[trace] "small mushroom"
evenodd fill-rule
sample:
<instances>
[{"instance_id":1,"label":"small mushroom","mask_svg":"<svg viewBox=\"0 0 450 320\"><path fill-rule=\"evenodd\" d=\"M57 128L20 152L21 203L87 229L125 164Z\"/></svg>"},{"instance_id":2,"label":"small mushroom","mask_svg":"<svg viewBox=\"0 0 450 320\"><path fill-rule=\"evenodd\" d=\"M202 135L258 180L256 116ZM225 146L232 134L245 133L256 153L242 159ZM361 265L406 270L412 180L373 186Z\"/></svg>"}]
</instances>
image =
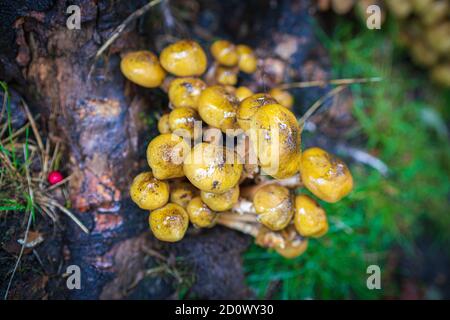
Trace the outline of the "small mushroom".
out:
<instances>
[{"instance_id":1,"label":"small mushroom","mask_svg":"<svg viewBox=\"0 0 450 320\"><path fill-rule=\"evenodd\" d=\"M156 55L149 51L143 51L130 52L124 55L121 61L120 66L122 72L127 79L141 86L149 88L154 88L161 85L166 75L166 73L160 64Z\"/></svg>"},{"instance_id":2,"label":"small mushroom","mask_svg":"<svg viewBox=\"0 0 450 320\"><path fill-rule=\"evenodd\" d=\"M278 88L274 88L269 91L269 95L271 95L278 103L287 108L290 109L293 107L294 100L293 97L288 91L282 90Z\"/></svg>"},{"instance_id":3,"label":"small mushroom","mask_svg":"<svg viewBox=\"0 0 450 320\"><path fill-rule=\"evenodd\" d=\"M257 59L253 51L249 46L240 44L236 48L239 57L238 66L240 70L246 73L252 73L256 71L257 65Z\"/></svg>"},{"instance_id":4,"label":"small mushroom","mask_svg":"<svg viewBox=\"0 0 450 320\"><path fill-rule=\"evenodd\" d=\"M196 197L191 200L187 206L187 210L191 223L195 226L199 228L209 228L214 226L216 222L217 217L217 213L212 210L204 203L200 197Z\"/></svg>"},{"instance_id":5,"label":"small mushroom","mask_svg":"<svg viewBox=\"0 0 450 320\"><path fill-rule=\"evenodd\" d=\"M289 226L281 231L274 232L265 228L260 228L260 229L256 236L255 243L263 247L269 248L273 248L277 253L286 258L290 259L298 257L306 251L308 244L308 239L304 238L298 234L293 226Z\"/></svg>"},{"instance_id":6,"label":"small mushroom","mask_svg":"<svg viewBox=\"0 0 450 320\"><path fill-rule=\"evenodd\" d=\"M240 189L238 184L236 186L225 192L220 194L209 192L203 191L202 190L200 194L201 198L206 205L213 210L219 212L230 210L232 209L233 205L237 203L239 197Z\"/></svg>"},{"instance_id":7,"label":"small mushroom","mask_svg":"<svg viewBox=\"0 0 450 320\"><path fill-rule=\"evenodd\" d=\"M177 204L183 207L184 208L186 208L188 204L196 195L198 190L193 186L190 183L177 181L172 184L171 183L170 202Z\"/></svg>"},{"instance_id":8,"label":"small mushroom","mask_svg":"<svg viewBox=\"0 0 450 320\"><path fill-rule=\"evenodd\" d=\"M181 137L171 133L162 134L154 138L149 144L147 148L147 161L152 170L154 176L158 179L167 179L180 177L184 177L183 168L183 161L185 156L189 150L189 144Z\"/></svg>"},{"instance_id":9,"label":"small mushroom","mask_svg":"<svg viewBox=\"0 0 450 320\"><path fill-rule=\"evenodd\" d=\"M324 209L313 199L307 195L302 194L295 197L295 207L294 224L296 229L299 234L305 237L313 237L317 238L323 236L328 230L328 226L327 217Z\"/></svg>"},{"instance_id":10,"label":"small mushroom","mask_svg":"<svg viewBox=\"0 0 450 320\"><path fill-rule=\"evenodd\" d=\"M223 193L236 186L239 181L243 168L241 163L238 158L237 154L232 150L222 146L208 143L200 143L193 147L185 159L183 168L186 176L192 184L200 190L215 193ZM230 159L233 161L226 161Z\"/></svg>"},{"instance_id":11,"label":"small mushroom","mask_svg":"<svg viewBox=\"0 0 450 320\"><path fill-rule=\"evenodd\" d=\"M215 73L215 78L218 83L222 85L229 86L233 86L237 83L238 79L238 70L234 68L220 66L216 68Z\"/></svg>"},{"instance_id":12,"label":"small mushroom","mask_svg":"<svg viewBox=\"0 0 450 320\"><path fill-rule=\"evenodd\" d=\"M170 114L163 114L158 121L157 127L160 134L170 133L169 115Z\"/></svg>"},{"instance_id":13,"label":"small mushroom","mask_svg":"<svg viewBox=\"0 0 450 320\"><path fill-rule=\"evenodd\" d=\"M160 61L165 70L177 76L200 76L205 72L207 65L207 58L205 53L201 46L197 42L189 40L181 40L164 48L160 55Z\"/></svg>"},{"instance_id":14,"label":"small mushroom","mask_svg":"<svg viewBox=\"0 0 450 320\"><path fill-rule=\"evenodd\" d=\"M130 188L130 195L132 200L142 209L149 210L153 210L159 208L163 206L168 202L169 196L169 186L167 182L156 179L151 172L142 172L134 178Z\"/></svg>"},{"instance_id":15,"label":"small mushroom","mask_svg":"<svg viewBox=\"0 0 450 320\"><path fill-rule=\"evenodd\" d=\"M295 175L299 170L301 131L295 116L290 110L278 104L270 104L259 108L251 120L249 136L252 146L257 156L262 170L276 179L284 179Z\"/></svg>"},{"instance_id":16,"label":"small mushroom","mask_svg":"<svg viewBox=\"0 0 450 320\"><path fill-rule=\"evenodd\" d=\"M248 87L244 86L241 86L237 88L235 92L235 95L239 101L242 101L247 98L253 95L253 93Z\"/></svg>"},{"instance_id":17,"label":"small mushroom","mask_svg":"<svg viewBox=\"0 0 450 320\"><path fill-rule=\"evenodd\" d=\"M188 107L180 107L172 110L169 115L169 124L171 132L177 134L176 130L185 130L189 135L189 137L194 138L194 127L195 121L199 121L200 118L196 110Z\"/></svg>"},{"instance_id":18,"label":"small mushroom","mask_svg":"<svg viewBox=\"0 0 450 320\"><path fill-rule=\"evenodd\" d=\"M290 193L288 189L272 182L257 189L253 198L253 203L255 211L258 215L258 220L269 229L276 231L283 229L288 225L292 218L294 212Z\"/></svg>"},{"instance_id":19,"label":"small mushroom","mask_svg":"<svg viewBox=\"0 0 450 320\"><path fill-rule=\"evenodd\" d=\"M230 42L226 40L217 40L212 44L210 49L211 53L217 62L222 65L231 67L237 65L239 58L239 56L235 45Z\"/></svg>"},{"instance_id":20,"label":"small mushroom","mask_svg":"<svg viewBox=\"0 0 450 320\"><path fill-rule=\"evenodd\" d=\"M238 102L235 96L227 92L223 86L211 86L203 91L200 96L198 106L199 113L201 117L208 125L218 128L225 133L227 129L236 129L236 111Z\"/></svg>"},{"instance_id":21,"label":"small mushroom","mask_svg":"<svg viewBox=\"0 0 450 320\"><path fill-rule=\"evenodd\" d=\"M278 102L274 98L267 94L263 93L258 93L250 96L241 101L238 108L236 115L237 121L240 127L246 132L250 128L251 120L255 114L257 110L263 106L268 105L276 104Z\"/></svg>"},{"instance_id":22,"label":"small mushroom","mask_svg":"<svg viewBox=\"0 0 450 320\"><path fill-rule=\"evenodd\" d=\"M332 203L337 202L348 194L349 194L353 187L353 178L348 168L343 161L325 151L325 150L315 147L305 150L302 154L300 164L300 170L302 181L307 189L320 199Z\"/></svg>"},{"instance_id":23,"label":"small mushroom","mask_svg":"<svg viewBox=\"0 0 450 320\"><path fill-rule=\"evenodd\" d=\"M206 88L206 84L200 79L191 77L185 78L177 78L173 80L170 84L168 91L169 100L175 108L186 107L197 109L198 107L198 102L201 92Z\"/></svg>"},{"instance_id":24,"label":"small mushroom","mask_svg":"<svg viewBox=\"0 0 450 320\"><path fill-rule=\"evenodd\" d=\"M175 242L181 240L184 236L188 227L189 223L189 217L186 211L181 206L172 203L168 203L163 207L155 210L150 213L149 219L149 223L151 230L156 238L162 241L171 242Z\"/></svg>"}]
</instances>

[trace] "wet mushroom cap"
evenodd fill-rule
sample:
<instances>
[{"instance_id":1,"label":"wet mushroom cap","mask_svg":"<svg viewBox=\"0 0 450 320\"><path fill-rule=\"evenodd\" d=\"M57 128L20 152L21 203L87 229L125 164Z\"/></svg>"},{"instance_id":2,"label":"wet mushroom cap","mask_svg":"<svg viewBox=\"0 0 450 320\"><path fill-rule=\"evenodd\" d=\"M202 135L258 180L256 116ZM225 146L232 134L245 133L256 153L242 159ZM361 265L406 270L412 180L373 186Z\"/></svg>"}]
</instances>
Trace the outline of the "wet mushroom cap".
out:
<instances>
[{"instance_id":1,"label":"wet mushroom cap","mask_svg":"<svg viewBox=\"0 0 450 320\"><path fill-rule=\"evenodd\" d=\"M138 51L126 53L121 60L120 67L123 74L127 79L141 86L149 88L154 88L161 85L167 73L162 68L156 55L149 51L143 51Z\"/></svg>"},{"instance_id":2,"label":"wet mushroom cap","mask_svg":"<svg viewBox=\"0 0 450 320\"><path fill-rule=\"evenodd\" d=\"M274 88L269 91L269 93L278 103L287 108L290 109L293 107L294 101L293 96L287 91L276 88Z\"/></svg>"},{"instance_id":3,"label":"wet mushroom cap","mask_svg":"<svg viewBox=\"0 0 450 320\"><path fill-rule=\"evenodd\" d=\"M238 184L236 186L225 192L220 194L209 192L203 191L202 190L200 194L201 198L206 205L213 210L219 212L230 210L232 209L233 205L237 203L239 197L240 189Z\"/></svg>"},{"instance_id":4,"label":"wet mushroom cap","mask_svg":"<svg viewBox=\"0 0 450 320\"><path fill-rule=\"evenodd\" d=\"M156 179L151 172L142 172L135 177L131 185L130 190L130 195L132 200L142 209L149 210L153 210L163 206L168 202L169 196L169 186L167 182Z\"/></svg>"},{"instance_id":5,"label":"wet mushroom cap","mask_svg":"<svg viewBox=\"0 0 450 320\"><path fill-rule=\"evenodd\" d=\"M237 65L239 58L239 56L235 45L230 42L226 40L217 40L212 44L210 49L211 53L217 62L222 65L231 67Z\"/></svg>"},{"instance_id":6,"label":"wet mushroom cap","mask_svg":"<svg viewBox=\"0 0 450 320\"><path fill-rule=\"evenodd\" d=\"M235 95L239 101L242 101L247 98L253 95L253 93L248 87L244 86L239 86L235 91Z\"/></svg>"},{"instance_id":7,"label":"wet mushroom cap","mask_svg":"<svg viewBox=\"0 0 450 320\"><path fill-rule=\"evenodd\" d=\"M205 53L201 46L197 42L189 40L181 40L164 48L160 55L160 61L163 68L174 75L183 77L192 76L200 76L205 72L207 65L207 58Z\"/></svg>"},{"instance_id":8,"label":"wet mushroom cap","mask_svg":"<svg viewBox=\"0 0 450 320\"><path fill-rule=\"evenodd\" d=\"M149 166L150 166L155 177L159 179L168 179L182 177L184 176L183 167L183 161L185 156L189 150L189 144L181 137L171 133L162 134L154 138L149 144L147 148L147 159Z\"/></svg>"},{"instance_id":9,"label":"wet mushroom cap","mask_svg":"<svg viewBox=\"0 0 450 320\"><path fill-rule=\"evenodd\" d=\"M286 188L275 183L272 183L258 188L253 197L253 203L255 210L258 215L258 219L263 225L272 230L277 231L286 227L291 220L294 213L293 207L289 190Z\"/></svg>"},{"instance_id":10,"label":"wet mushroom cap","mask_svg":"<svg viewBox=\"0 0 450 320\"><path fill-rule=\"evenodd\" d=\"M276 252L285 258L290 259L296 258L297 257L301 255L307 250L308 244L308 239L302 238L304 239L299 239L286 243L285 247L281 248L282 247L277 247L275 248Z\"/></svg>"},{"instance_id":11,"label":"wet mushroom cap","mask_svg":"<svg viewBox=\"0 0 450 320\"><path fill-rule=\"evenodd\" d=\"M215 78L218 83L222 85L228 86L233 86L237 83L238 79L238 70L234 69L234 68L218 66L215 72Z\"/></svg>"},{"instance_id":12,"label":"wet mushroom cap","mask_svg":"<svg viewBox=\"0 0 450 320\"><path fill-rule=\"evenodd\" d=\"M187 210L191 223L195 226L199 228L209 228L215 225L217 217L217 213L212 210L202 201L200 197L196 197L191 200L187 206Z\"/></svg>"},{"instance_id":13,"label":"wet mushroom cap","mask_svg":"<svg viewBox=\"0 0 450 320\"><path fill-rule=\"evenodd\" d=\"M218 193L223 193L234 187L239 181L243 168L242 164L234 150L229 149L225 147L208 143L200 143L193 147L185 159L183 168L186 176L194 186L203 191Z\"/></svg>"},{"instance_id":14,"label":"wet mushroom cap","mask_svg":"<svg viewBox=\"0 0 450 320\"><path fill-rule=\"evenodd\" d=\"M160 134L170 133L169 116L169 114L163 114L158 121L157 127Z\"/></svg>"},{"instance_id":15,"label":"wet mushroom cap","mask_svg":"<svg viewBox=\"0 0 450 320\"><path fill-rule=\"evenodd\" d=\"M188 227L189 223L189 217L186 211L181 206L172 203L168 203L163 207L155 210L150 213L149 219L149 223L151 230L156 238L162 241L171 242L175 242L181 240L184 236Z\"/></svg>"},{"instance_id":16,"label":"wet mushroom cap","mask_svg":"<svg viewBox=\"0 0 450 320\"><path fill-rule=\"evenodd\" d=\"M184 208L186 208L188 204L196 195L198 190L196 190L194 186L193 187L190 183L184 182L174 182L171 186L170 198L170 202L177 204L183 207Z\"/></svg>"},{"instance_id":17,"label":"wet mushroom cap","mask_svg":"<svg viewBox=\"0 0 450 320\"><path fill-rule=\"evenodd\" d=\"M302 153L300 164L300 172L303 183L307 189L320 199L328 202L333 203L338 201L350 193L353 188L353 178L348 168L344 162L338 158L319 148L314 147L306 150Z\"/></svg>"},{"instance_id":18,"label":"wet mushroom cap","mask_svg":"<svg viewBox=\"0 0 450 320\"><path fill-rule=\"evenodd\" d=\"M237 98L233 95L227 92L223 86L210 86L201 93L198 106L200 117L210 126L218 128L224 132L228 129L236 129L236 111L238 103Z\"/></svg>"},{"instance_id":19,"label":"wet mushroom cap","mask_svg":"<svg viewBox=\"0 0 450 320\"><path fill-rule=\"evenodd\" d=\"M297 231L300 235L307 237L319 237L325 234L328 230L328 224L326 214L324 209L313 199L307 195L302 194L295 197L295 207L294 224Z\"/></svg>"},{"instance_id":20,"label":"wet mushroom cap","mask_svg":"<svg viewBox=\"0 0 450 320\"><path fill-rule=\"evenodd\" d=\"M238 45L236 48L239 58L238 65L240 70L246 73L252 73L256 71L257 67L257 59L253 51L249 46L245 45Z\"/></svg>"},{"instance_id":21,"label":"wet mushroom cap","mask_svg":"<svg viewBox=\"0 0 450 320\"><path fill-rule=\"evenodd\" d=\"M176 108L171 111L169 115L169 124L171 132L176 134L178 133L182 136L194 138L194 127L195 121L199 121L200 118L196 110L186 107L179 107L181 108ZM177 133L176 130L185 130L187 135L184 135L182 131Z\"/></svg>"},{"instance_id":22,"label":"wet mushroom cap","mask_svg":"<svg viewBox=\"0 0 450 320\"><path fill-rule=\"evenodd\" d=\"M175 108L183 107L187 107L197 109L199 97L202 91L206 88L206 84L200 79L191 77L185 78L176 78L170 83L168 93L169 99L172 104Z\"/></svg>"},{"instance_id":23,"label":"wet mushroom cap","mask_svg":"<svg viewBox=\"0 0 450 320\"><path fill-rule=\"evenodd\" d=\"M237 121L240 127L245 131L249 129L251 124L251 120L259 108L264 107L262 106L275 104L278 102L274 98L267 94L263 93L258 93L250 96L241 101L238 108L236 115Z\"/></svg>"},{"instance_id":24,"label":"wet mushroom cap","mask_svg":"<svg viewBox=\"0 0 450 320\"><path fill-rule=\"evenodd\" d=\"M260 107L251 120L249 137L260 164L262 170L276 179L282 179L290 177L296 174L299 169L301 141L301 131L295 116L290 110L278 104L272 104Z\"/></svg>"}]
</instances>

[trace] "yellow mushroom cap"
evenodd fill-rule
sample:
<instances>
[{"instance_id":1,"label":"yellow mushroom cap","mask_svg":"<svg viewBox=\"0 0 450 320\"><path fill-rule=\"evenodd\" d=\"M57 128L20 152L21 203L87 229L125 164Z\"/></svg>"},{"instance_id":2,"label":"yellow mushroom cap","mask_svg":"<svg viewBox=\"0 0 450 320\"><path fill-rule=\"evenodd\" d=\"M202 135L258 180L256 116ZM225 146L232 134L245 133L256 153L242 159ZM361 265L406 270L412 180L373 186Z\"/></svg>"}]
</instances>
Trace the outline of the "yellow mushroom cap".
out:
<instances>
[{"instance_id":1,"label":"yellow mushroom cap","mask_svg":"<svg viewBox=\"0 0 450 320\"><path fill-rule=\"evenodd\" d=\"M189 150L189 144L181 137L174 134L168 133L166 134L162 134L154 138L149 144L147 148L147 161L152 170L154 176L159 179L167 179L180 177L184 177L183 168L183 161L185 156Z\"/></svg>"},{"instance_id":2,"label":"yellow mushroom cap","mask_svg":"<svg viewBox=\"0 0 450 320\"><path fill-rule=\"evenodd\" d=\"M172 183L170 190L171 190L170 195L170 202L177 204L183 207L184 208L186 208L188 204L196 195L198 190L193 186L189 183L185 182L177 182L179 181Z\"/></svg>"},{"instance_id":3,"label":"yellow mushroom cap","mask_svg":"<svg viewBox=\"0 0 450 320\"><path fill-rule=\"evenodd\" d=\"M149 210L153 210L163 206L168 202L169 196L169 186L167 182L156 179L151 172L142 172L135 177L131 185L130 190L130 195L133 201L142 209Z\"/></svg>"},{"instance_id":4,"label":"yellow mushroom cap","mask_svg":"<svg viewBox=\"0 0 450 320\"><path fill-rule=\"evenodd\" d=\"M149 222L151 230L156 238L162 241L171 242L175 242L181 240L184 236L188 227L189 223L189 217L186 211L181 206L172 203L168 203L163 207L155 210L151 212L149 218Z\"/></svg>"},{"instance_id":5,"label":"yellow mushroom cap","mask_svg":"<svg viewBox=\"0 0 450 320\"><path fill-rule=\"evenodd\" d=\"M222 65L229 66L235 66L238 62L239 57L235 45L230 42L226 40L217 40L212 44L210 49L211 53L218 63Z\"/></svg>"},{"instance_id":6,"label":"yellow mushroom cap","mask_svg":"<svg viewBox=\"0 0 450 320\"><path fill-rule=\"evenodd\" d=\"M130 52L124 55L121 61L120 67L124 76L131 81L143 87L152 88L160 86L164 79L166 74L164 70L161 66L156 55L149 51L143 51Z\"/></svg>"},{"instance_id":7,"label":"yellow mushroom cap","mask_svg":"<svg viewBox=\"0 0 450 320\"><path fill-rule=\"evenodd\" d=\"M172 104L175 108L184 107L189 107L194 109L198 109L198 103L199 97L202 91L206 88L206 85L201 79L189 77L187 78L177 78L173 80L170 84L168 92L169 99Z\"/></svg>"},{"instance_id":8,"label":"yellow mushroom cap","mask_svg":"<svg viewBox=\"0 0 450 320\"><path fill-rule=\"evenodd\" d=\"M223 193L234 187L239 181L243 168L242 164L237 155L234 151L222 146L208 143L199 143L191 149L190 153L186 157L183 168L186 176L194 186L203 191L218 193ZM227 153L229 160L231 161L227 161ZM232 155L234 159L230 159Z\"/></svg>"},{"instance_id":9,"label":"yellow mushroom cap","mask_svg":"<svg viewBox=\"0 0 450 320\"><path fill-rule=\"evenodd\" d=\"M255 239L256 244L266 248L273 248L276 252L284 257L289 259L297 257L304 253L307 248L308 244L308 239L304 238L297 233L293 225L291 224L284 229L280 231L274 231L261 227Z\"/></svg>"},{"instance_id":10,"label":"yellow mushroom cap","mask_svg":"<svg viewBox=\"0 0 450 320\"><path fill-rule=\"evenodd\" d=\"M301 133L296 117L290 110L278 104L261 106L256 112L251 121L249 136L252 145L258 158L262 170L276 179L282 179L290 177L296 174L299 169Z\"/></svg>"},{"instance_id":11,"label":"yellow mushroom cap","mask_svg":"<svg viewBox=\"0 0 450 320\"><path fill-rule=\"evenodd\" d=\"M214 226L217 218L217 213L213 211L202 201L200 197L194 197L189 203L187 207L187 211L191 222L195 226L199 228L208 228Z\"/></svg>"},{"instance_id":12,"label":"yellow mushroom cap","mask_svg":"<svg viewBox=\"0 0 450 320\"><path fill-rule=\"evenodd\" d=\"M287 91L276 88L274 88L269 91L270 95L280 104L289 109L291 109L293 105L294 101L293 96Z\"/></svg>"},{"instance_id":13,"label":"yellow mushroom cap","mask_svg":"<svg viewBox=\"0 0 450 320\"><path fill-rule=\"evenodd\" d=\"M348 168L343 161L332 155L320 148L315 147L305 150L302 154L300 164L300 170L302 181L307 189L320 199L332 203L337 202L351 191L353 187L353 178Z\"/></svg>"},{"instance_id":14,"label":"yellow mushroom cap","mask_svg":"<svg viewBox=\"0 0 450 320\"><path fill-rule=\"evenodd\" d=\"M201 46L197 42L189 40L181 40L164 48L160 55L160 61L165 70L177 76L200 76L205 72L207 65L207 58L205 53Z\"/></svg>"},{"instance_id":15,"label":"yellow mushroom cap","mask_svg":"<svg viewBox=\"0 0 450 320\"><path fill-rule=\"evenodd\" d=\"M169 115L170 114L163 114L158 121L157 127L160 134L170 133Z\"/></svg>"},{"instance_id":16,"label":"yellow mushroom cap","mask_svg":"<svg viewBox=\"0 0 450 320\"><path fill-rule=\"evenodd\" d=\"M239 58L239 60L238 65L240 70L246 73L252 73L256 71L257 65L257 59L253 51L249 46L240 44L236 48Z\"/></svg>"},{"instance_id":17,"label":"yellow mushroom cap","mask_svg":"<svg viewBox=\"0 0 450 320\"><path fill-rule=\"evenodd\" d=\"M237 70L233 68L220 66L216 68L215 74L215 78L218 83L222 85L228 86L234 86L237 82L238 81L237 76Z\"/></svg>"},{"instance_id":18,"label":"yellow mushroom cap","mask_svg":"<svg viewBox=\"0 0 450 320\"><path fill-rule=\"evenodd\" d=\"M237 88L235 92L235 96L237 97L239 101L242 101L247 98L253 95L253 93L249 88L244 86L241 86Z\"/></svg>"},{"instance_id":19,"label":"yellow mushroom cap","mask_svg":"<svg viewBox=\"0 0 450 320\"><path fill-rule=\"evenodd\" d=\"M226 211L232 209L233 205L238 202L240 190L239 185L236 186L225 192L220 194L209 192L203 191L202 190L200 194L201 198L206 205L213 210L219 212Z\"/></svg>"},{"instance_id":20,"label":"yellow mushroom cap","mask_svg":"<svg viewBox=\"0 0 450 320\"><path fill-rule=\"evenodd\" d=\"M222 86L211 86L203 91L200 96L198 106L198 110L201 118L209 125L218 128L224 132L228 129L232 129L236 128L236 111L238 102L235 96L227 92L227 90Z\"/></svg>"},{"instance_id":21,"label":"yellow mushroom cap","mask_svg":"<svg viewBox=\"0 0 450 320\"><path fill-rule=\"evenodd\" d=\"M275 183L272 183L258 188L253 198L253 204L258 215L258 219L263 225L272 230L276 231L285 228L291 220L294 213L290 194L288 189Z\"/></svg>"},{"instance_id":22,"label":"yellow mushroom cap","mask_svg":"<svg viewBox=\"0 0 450 320\"><path fill-rule=\"evenodd\" d=\"M188 133L191 138L194 138L194 127L195 121L201 120L196 110L186 107L179 107L181 108L176 108L171 111L169 115L169 120L170 130L174 133L176 133L176 130L185 130L187 135Z\"/></svg>"},{"instance_id":23,"label":"yellow mushroom cap","mask_svg":"<svg viewBox=\"0 0 450 320\"><path fill-rule=\"evenodd\" d=\"M283 248L279 247L275 248L276 252L285 258L290 259L296 258L297 257L301 255L307 250L308 244L308 239L302 238L301 239L300 237L296 239L287 243L286 244Z\"/></svg>"},{"instance_id":24,"label":"yellow mushroom cap","mask_svg":"<svg viewBox=\"0 0 450 320\"><path fill-rule=\"evenodd\" d=\"M327 217L325 211L315 200L310 197L302 194L295 197L295 207L294 224L297 231L300 235L307 237L319 237L325 234L328 230L328 226Z\"/></svg>"},{"instance_id":25,"label":"yellow mushroom cap","mask_svg":"<svg viewBox=\"0 0 450 320\"><path fill-rule=\"evenodd\" d=\"M263 106L268 105L276 104L278 102L274 98L267 94L263 93L258 93L250 96L241 101L238 108L236 115L237 121L239 126L245 131L250 130L251 121L257 110Z\"/></svg>"}]
</instances>

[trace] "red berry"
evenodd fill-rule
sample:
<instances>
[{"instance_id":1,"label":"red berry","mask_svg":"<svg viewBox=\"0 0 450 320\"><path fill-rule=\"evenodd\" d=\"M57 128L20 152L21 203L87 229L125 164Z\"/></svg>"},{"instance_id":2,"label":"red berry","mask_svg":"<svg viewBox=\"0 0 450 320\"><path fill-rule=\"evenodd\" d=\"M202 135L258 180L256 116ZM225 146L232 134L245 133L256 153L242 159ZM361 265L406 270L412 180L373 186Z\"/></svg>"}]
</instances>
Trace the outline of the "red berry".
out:
<instances>
[{"instance_id":1,"label":"red berry","mask_svg":"<svg viewBox=\"0 0 450 320\"><path fill-rule=\"evenodd\" d=\"M51 184L49 185L53 185L58 183L64 179L63 175L58 171L53 171L49 173L48 178L48 182Z\"/></svg>"}]
</instances>

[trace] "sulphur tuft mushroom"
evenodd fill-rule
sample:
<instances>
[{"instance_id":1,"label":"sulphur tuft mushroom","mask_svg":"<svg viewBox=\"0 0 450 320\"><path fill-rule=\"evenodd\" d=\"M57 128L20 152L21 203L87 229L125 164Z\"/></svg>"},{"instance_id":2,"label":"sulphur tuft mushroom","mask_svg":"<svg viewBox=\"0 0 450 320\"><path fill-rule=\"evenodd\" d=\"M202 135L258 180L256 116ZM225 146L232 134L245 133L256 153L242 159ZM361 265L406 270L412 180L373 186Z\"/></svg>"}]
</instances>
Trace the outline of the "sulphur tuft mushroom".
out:
<instances>
[{"instance_id":1,"label":"sulphur tuft mushroom","mask_svg":"<svg viewBox=\"0 0 450 320\"><path fill-rule=\"evenodd\" d=\"M225 67L220 66L216 68L215 73L215 78L218 83L225 86L233 86L237 83L238 79L238 72L235 68Z\"/></svg>"},{"instance_id":2,"label":"sulphur tuft mushroom","mask_svg":"<svg viewBox=\"0 0 450 320\"><path fill-rule=\"evenodd\" d=\"M171 81L168 91L169 100L175 108L186 107L197 109L199 97L202 91L206 88L206 84L200 79L191 77L185 78L177 78Z\"/></svg>"},{"instance_id":3,"label":"sulphur tuft mushroom","mask_svg":"<svg viewBox=\"0 0 450 320\"><path fill-rule=\"evenodd\" d=\"M279 89L280 88L274 88L269 91L269 95L270 95L280 104L285 107L289 109L292 109L294 102L293 96L287 91Z\"/></svg>"},{"instance_id":4,"label":"sulphur tuft mushroom","mask_svg":"<svg viewBox=\"0 0 450 320\"><path fill-rule=\"evenodd\" d=\"M214 144L206 143L200 143L193 147L185 159L183 167L185 175L194 186L203 191L215 193L223 193L236 186L239 181L243 168L240 160L234 151L225 147Z\"/></svg>"},{"instance_id":5,"label":"sulphur tuft mushroom","mask_svg":"<svg viewBox=\"0 0 450 320\"><path fill-rule=\"evenodd\" d=\"M238 53L234 44L226 40L217 40L211 45L210 49L211 53L217 62L222 65L231 67L237 65L239 58Z\"/></svg>"},{"instance_id":6,"label":"sulphur tuft mushroom","mask_svg":"<svg viewBox=\"0 0 450 320\"><path fill-rule=\"evenodd\" d=\"M296 229L299 234L305 237L312 237L317 238L323 236L328 230L328 226L327 217L324 209L313 199L307 195L301 194L295 197L295 207L294 224Z\"/></svg>"},{"instance_id":7,"label":"sulphur tuft mushroom","mask_svg":"<svg viewBox=\"0 0 450 320\"><path fill-rule=\"evenodd\" d=\"M170 133L169 115L170 114L163 114L158 121L157 127L160 134Z\"/></svg>"},{"instance_id":8,"label":"sulphur tuft mushroom","mask_svg":"<svg viewBox=\"0 0 450 320\"><path fill-rule=\"evenodd\" d=\"M160 55L160 62L164 69L173 74L180 77L195 76L200 76L205 72L207 65L207 58L205 53L201 46L197 42L190 40L181 40L164 48Z\"/></svg>"},{"instance_id":9,"label":"sulphur tuft mushroom","mask_svg":"<svg viewBox=\"0 0 450 320\"><path fill-rule=\"evenodd\" d=\"M142 172L135 177L131 185L130 190L130 195L132 200L142 209L149 210L153 210L159 208L163 206L168 202L169 196L169 185L167 182L156 179L151 172Z\"/></svg>"},{"instance_id":10,"label":"sulphur tuft mushroom","mask_svg":"<svg viewBox=\"0 0 450 320\"><path fill-rule=\"evenodd\" d=\"M154 88L161 85L166 75L166 73L160 64L156 55L149 51L138 51L126 53L121 60L120 67L123 74L127 79L141 86L149 88Z\"/></svg>"},{"instance_id":11,"label":"sulphur tuft mushroom","mask_svg":"<svg viewBox=\"0 0 450 320\"><path fill-rule=\"evenodd\" d=\"M209 192L203 191L202 190L200 194L201 198L206 205L213 210L219 212L231 210L233 206L238 202L240 190L239 185L236 186L225 192L220 194Z\"/></svg>"},{"instance_id":12,"label":"sulphur tuft mushroom","mask_svg":"<svg viewBox=\"0 0 450 320\"><path fill-rule=\"evenodd\" d=\"M353 178L346 164L341 160L322 149L315 147L305 150L302 154L300 164L300 172L302 180L306 188L319 198L327 202L333 203L338 201L350 193L353 187Z\"/></svg>"},{"instance_id":13,"label":"sulphur tuft mushroom","mask_svg":"<svg viewBox=\"0 0 450 320\"><path fill-rule=\"evenodd\" d=\"M198 193L198 191L194 186L187 182L183 182L175 181L171 184L170 188L171 192L170 193L170 202L177 204L183 207L184 208L186 208L188 204Z\"/></svg>"},{"instance_id":14,"label":"sulphur tuft mushroom","mask_svg":"<svg viewBox=\"0 0 450 320\"><path fill-rule=\"evenodd\" d=\"M274 98L267 94L263 93L258 93L250 96L241 101L238 108L236 115L237 121L239 126L245 131L250 129L251 120L255 114L257 110L263 106L268 105L276 104L278 102Z\"/></svg>"},{"instance_id":15,"label":"sulphur tuft mushroom","mask_svg":"<svg viewBox=\"0 0 450 320\"><path fill-rule=\"evenodd\" d=\"M288 189L277 184L273 183L259 187L253 196L253 203L255 211L258 215L258 220L264 225L271 230L277 231L286 227L290 222L294 213L291 197L290 193Z\"/></svg>"},{"instance_id":16,"label":"sulphur tuft mushroom","mask_svg":"<svg viewBox=\"0 0 450 320\"><path fill-rule=\"evenodd\" d=\"M253 93L248 87L244 86L240 86L235 90L235 94L236 98L240 101L242 101L247 98L253 95Z\"/></svg>"},{"instance_id":17,"label":"sulphur tuft mushroom","mask_svg":"<svg viewBox=\"0 0 450 320\"><path fill-rule=\"evenodd\" d=\"M159 179L168 179L182 177L184 176L183 169L183 161L185 156L189 150L189 144L181 137L174 134L168 133L166 134L162 134L154 138L149 144L147 148L147 161L152 170L154 176Z\"/></svg>"},{"instance_id":18,"label":"sulphur tuft mushroom","mask_svg":"<svg viewBox=\"0 0 450 320\"><path fill-rule=\"evenodd\" d=\"M164 206L151 212L149 218L149 222L150 228L156 238L162 241L171 242L175 242L181 240L184 236L188 227L189 223L189 217L186 211L180 205L169 203Z\"/></svg>"},{"instance_id":19,"label":"sulphur tuft mushroom","mask_svg":"<svg viewBox=\"0 0 450 320\"><path fill-rule=\"evenodd\" d=\"M253 51L249 46L240 44L236 47L236 51L237 51L239 57L238 62L238 66L240 70L246 73L252 73L256 71L257 65L257 60L256 56Z\"/></svg>"},{"instance_id":20,"label":"sulphur tuft mushroom","mask_svg":"<svg viewBox=\"0 0 450 320\"><path fill-rule=\"evenodd\" d=\"M194 138L194 129L195 121L199 121L200 118L196 110L188 107L179 107L181 108L176 108L171 111L169 115L169 124L171 132L177 134L177 130L185 130L189 137ZM178 131L181 132L183 131Z\"/></svg>"},{"instance_id":21,"label":"sulphur tuft mushroom","mask_svg":"<svg viewBox=\"0 0 450 320\"><path fill-rule=\"evenodd\" d=\"M191 200L187 206L187 210L191 223L195 226L199 228L209 228L214 226L216 222L217 216L217 212L212 210L204 203L200 197L196 197Z\"/></svg>"}]
</instances>

